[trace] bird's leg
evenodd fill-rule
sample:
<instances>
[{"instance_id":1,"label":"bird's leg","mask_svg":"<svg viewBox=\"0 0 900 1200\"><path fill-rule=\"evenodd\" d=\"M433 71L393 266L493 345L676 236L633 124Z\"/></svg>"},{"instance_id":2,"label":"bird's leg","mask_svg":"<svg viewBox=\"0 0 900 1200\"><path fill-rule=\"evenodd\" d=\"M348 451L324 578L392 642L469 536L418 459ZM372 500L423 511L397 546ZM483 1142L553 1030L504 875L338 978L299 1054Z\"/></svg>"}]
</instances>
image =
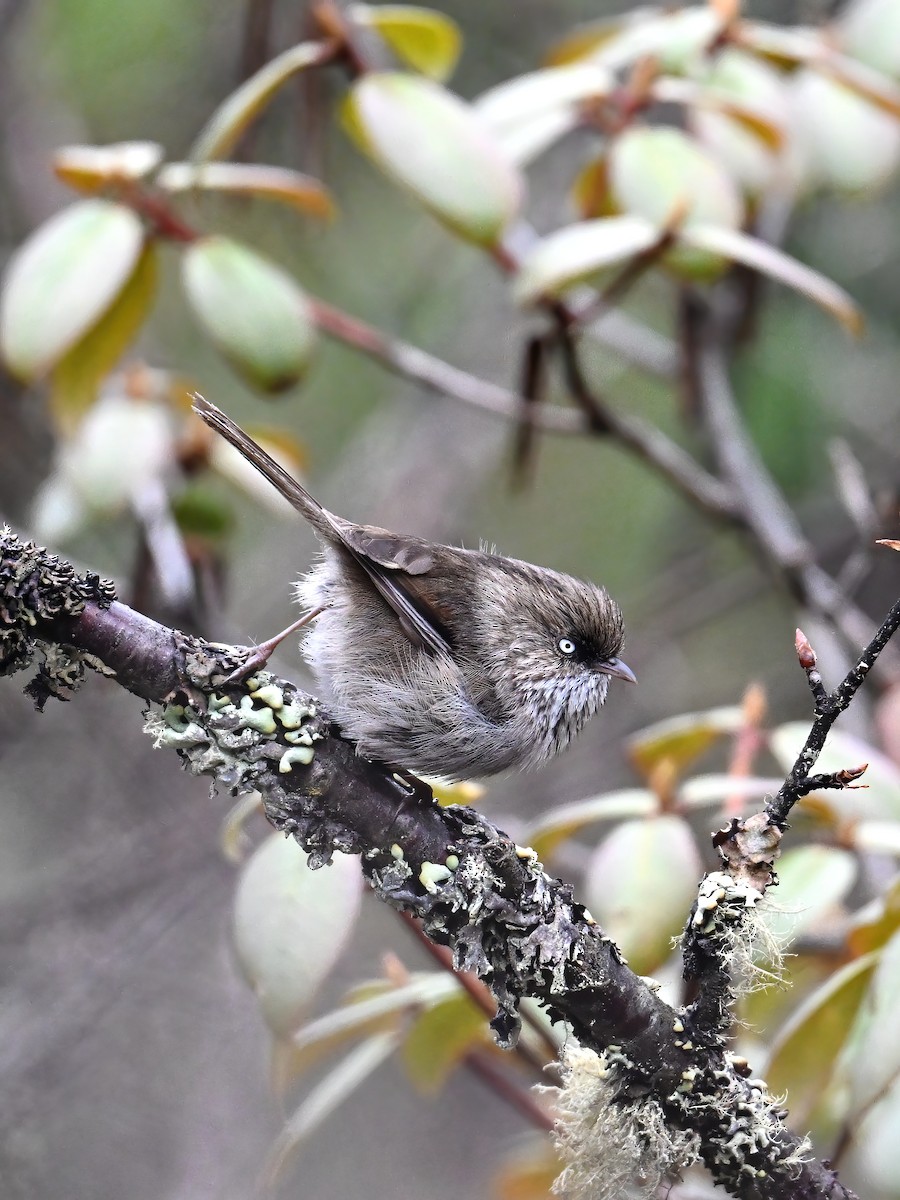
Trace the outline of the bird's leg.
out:
<instances>
[{"instance_id":1,"label":"bird's leg","mask_svg":"<svg viewBox=\"0 0 900 1200\"><path fill-rule=\"evenodd\" d=\"M269 659L283 640L306 625L332 605L330 601L305 613L293 623L274 636L256 646L248 656L246 660L227 677L226 684L240 683L256 671L265 667Z\"/></svg>"}]
</instances>

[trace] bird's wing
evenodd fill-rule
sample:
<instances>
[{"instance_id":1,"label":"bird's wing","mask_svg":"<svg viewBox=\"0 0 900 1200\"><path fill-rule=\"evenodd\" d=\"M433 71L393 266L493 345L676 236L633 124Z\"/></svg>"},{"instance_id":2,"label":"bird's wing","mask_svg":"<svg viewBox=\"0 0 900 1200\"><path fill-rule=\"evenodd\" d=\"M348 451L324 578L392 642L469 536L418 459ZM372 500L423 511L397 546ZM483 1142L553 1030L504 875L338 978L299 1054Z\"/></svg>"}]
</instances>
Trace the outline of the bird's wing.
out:
<instances>
[{"instance_id":1,"label":"bird's wing","mask_svg":"<svg viewBox=\"0 0 900 1200\"><path fill-rule=\"evenodd\" d=\"M433 653L449 653L451 648L446 624L427 587L427 576L435 564L433 545L410 535L396 534L377 527L352 525L341 521L341 535L343 543L366 573L377 591L396 614L402 630L412 643Z\"/></svg>"}]
</instances>

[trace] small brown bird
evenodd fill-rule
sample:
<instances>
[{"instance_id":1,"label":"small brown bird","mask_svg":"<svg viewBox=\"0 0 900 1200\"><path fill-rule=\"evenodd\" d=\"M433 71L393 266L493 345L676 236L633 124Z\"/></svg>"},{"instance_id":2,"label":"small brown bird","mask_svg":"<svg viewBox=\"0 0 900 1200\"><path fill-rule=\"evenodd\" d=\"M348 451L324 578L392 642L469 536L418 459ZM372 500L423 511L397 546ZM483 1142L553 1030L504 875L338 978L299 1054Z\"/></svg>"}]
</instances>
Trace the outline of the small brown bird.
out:
<instances>
[{"instance_id":1,"label":"small brown bird","mask_svg":"<svg viewBox=\"0 0 900 1200\"><path fill-rule=\"evenodd\" d=\"M243 455L310 523L322 543L322 558L297 585L297 596L309 611L285 633L311 622L301 645L315 674L328 712L363 755L412 772L458 779L489 775L511 767L534 768L562 750L605 701L610 677L636 682L634 674L620 658L624 626L620 610L604 589L561 573L496 554L455 548L347 520L326 510L220 409L196 395L194 411ZM249 661L247 671L262 665L281 634Z\"/></svg>"}]
</instances>

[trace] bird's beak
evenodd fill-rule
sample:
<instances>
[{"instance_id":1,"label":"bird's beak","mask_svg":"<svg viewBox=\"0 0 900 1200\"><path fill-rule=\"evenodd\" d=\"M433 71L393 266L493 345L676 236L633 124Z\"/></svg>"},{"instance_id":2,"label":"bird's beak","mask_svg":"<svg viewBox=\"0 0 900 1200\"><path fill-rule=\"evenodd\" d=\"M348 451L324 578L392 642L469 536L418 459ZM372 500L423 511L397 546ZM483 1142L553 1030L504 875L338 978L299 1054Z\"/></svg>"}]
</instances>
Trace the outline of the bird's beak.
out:
<instances>
[{"instance_id":1,"label":"bird's beak","mask_svg":"<svg viewBox=\"0 0 900 1200\"><path fill-rule=\"evenodd\" d=\"M622 660L614 658L605 663L599 665L597 669L601 672L635 684L637 683L637 678L631 669Z\"/></svg>"}]
</instances>

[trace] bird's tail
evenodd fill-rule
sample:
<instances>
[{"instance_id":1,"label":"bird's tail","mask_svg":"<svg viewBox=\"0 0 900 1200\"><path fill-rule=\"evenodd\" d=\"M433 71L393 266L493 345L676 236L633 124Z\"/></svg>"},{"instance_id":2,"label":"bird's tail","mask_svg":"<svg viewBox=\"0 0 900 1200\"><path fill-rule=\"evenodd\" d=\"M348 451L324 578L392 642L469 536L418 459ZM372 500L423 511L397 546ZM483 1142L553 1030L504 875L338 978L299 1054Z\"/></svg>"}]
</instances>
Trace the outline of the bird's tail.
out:
<instances>
[{"instance_id":1,"label":"bird's tail","mask_svg":"<svg viewBox=\"0 0 900 1200\"><path fill-rule=\"evenodd\" d=\"M193 393L193 410L212 429L224 438L298 511L309 521L313 528L329 537L334 537L335 527L334 518L312 495L225 413L198 393Z\"/></svg>"}]
</instances>

